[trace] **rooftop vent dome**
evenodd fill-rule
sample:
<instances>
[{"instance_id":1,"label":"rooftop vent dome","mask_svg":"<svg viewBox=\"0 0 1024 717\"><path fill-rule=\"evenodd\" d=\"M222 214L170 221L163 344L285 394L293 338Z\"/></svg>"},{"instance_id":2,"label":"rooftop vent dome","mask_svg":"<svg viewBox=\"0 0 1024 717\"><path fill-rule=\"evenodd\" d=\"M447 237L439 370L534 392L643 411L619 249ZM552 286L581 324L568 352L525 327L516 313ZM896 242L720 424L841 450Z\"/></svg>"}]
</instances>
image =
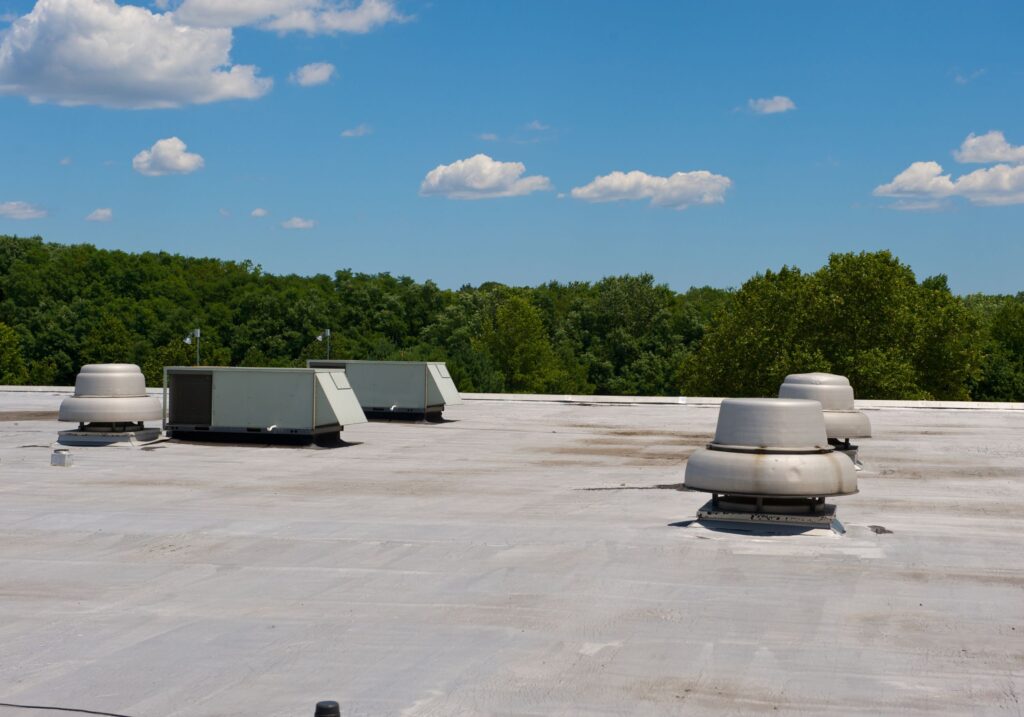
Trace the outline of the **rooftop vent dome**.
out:
<instances>
[{"instance_id":1,"label":"rooftop vent dome","mask_svg":"<svg viewBox=\"0 0 1024 717\"><path fill-rule=\"evenodd\" d=\"M846 377L827 373L789 374L779 388L779 398L794 398L815 400L821 403L825 418L827 437L839 439L871 437L870 422L865 414L855 409L853 388Z\"/></svg>"},{"instance_id":2,"label":"rooftop vent dome","mask_svg":"<svg viewBox=\"0 0 1024 717\"><path fill-rule=\"evenodd\" d=\"M149 440L159 434L159 429L144 429L144 420L162 420L162 405L159 399L147 395L144 376L136 364L90 364L82 367L76 379L74 395L65 399L59 409L58 420L79 423L78 431L61 431L59 442L64 443L108 443L133 438Z\"/></svg>"},{"instance_id":3,"label":"rooftop vent dome","mask_svg":"<svg viewBox=\"0 0 1024 717\"><path fill-rule=\"evenodd\" d=\"M866 438L871 436L871 426L868 417L855 409L853 389L847 377L826 373L816 372L814 373L792 374L786 377L779 390L779 398L792 398L816 400L822 405L827 435L830 443L839 451L849 456L859 471L861 466L857 454L857 446L850 445L849 438Z\"/></svg>"},{"instance_id":4,"label":"rooftop vent dome","mask_svg":"<svg viewBox=\"0 0 1024 717\"><path fill-rule=\"evenodd\" d=\"M857 482L853 464L829 445L821 405L816 400L788 399L723 399L714 438L707 448L692 455L686 464L684 484L687 489L712 493L712 501L698 512L698 518L710 520L781 521L809 527L833 527L834 507L825 505L824 497L857 493Z\"/></svg>"}]
</instances>

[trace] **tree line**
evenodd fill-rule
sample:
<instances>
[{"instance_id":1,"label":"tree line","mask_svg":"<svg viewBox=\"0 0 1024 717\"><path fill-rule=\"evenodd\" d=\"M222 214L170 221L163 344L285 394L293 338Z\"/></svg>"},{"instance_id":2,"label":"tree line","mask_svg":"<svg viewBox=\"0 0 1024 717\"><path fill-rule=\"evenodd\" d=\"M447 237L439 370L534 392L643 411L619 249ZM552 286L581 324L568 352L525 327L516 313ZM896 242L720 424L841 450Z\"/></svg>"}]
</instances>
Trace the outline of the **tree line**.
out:
<instances>
[{"instance_id":1,"label":"tree line","mask_svg":"<svg viewBox=\"0 0 1024 717\"><path fill-rule=\"evenodd\" d=\"M163 366L194 364L194 348L183 341L193 328L201 328L201 362L209 365L300 366L327 353L322 330L332 328L332 355L340 359L445 360L461 391L647 395L771 396L787 373L820 370L848 375L861 398L1024 400L1024 294L956 296L941 275L920 280L890 252L835 254L815 273L788 267L755 275L735 291L700 286L679 294L649 275L609 277L596 282L551 282L530 288L488 283L451 290L386 273L371 275L344 270L310 277L268 274L255 264L161 253L130 253L0 235L0 384L71 385L81 364L99 362L131 362L141 365L150 385L160 386Z\"/></svg>"}]
</instances>

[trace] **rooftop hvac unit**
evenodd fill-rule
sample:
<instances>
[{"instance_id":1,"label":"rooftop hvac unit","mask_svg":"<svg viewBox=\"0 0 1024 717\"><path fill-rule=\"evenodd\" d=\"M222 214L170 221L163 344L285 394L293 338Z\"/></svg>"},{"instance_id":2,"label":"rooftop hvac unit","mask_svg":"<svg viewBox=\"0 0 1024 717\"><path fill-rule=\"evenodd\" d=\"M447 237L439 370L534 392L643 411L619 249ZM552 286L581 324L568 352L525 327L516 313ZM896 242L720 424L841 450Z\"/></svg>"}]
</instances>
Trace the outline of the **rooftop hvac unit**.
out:
<instances>
[{"instance_id":1,"label":"rooftop hvac unit","mask_svg":"<svg viewBox=\"0 0 1024 717\"><path fill-rule=\"evenodd\" d=\"M724 399L721 406L714 440L704 449L693 454L686 464L684 484L687 489L712 493L712 500L698 511L698 520L786 524L797 527L828 527L842 533L842 526L834 519L835 507L825 503L825 497L857 493L857 480L852 463L838 454L828 442L821 406L817 401L794 399Z\"/></svg>"},{"instance_id":2,"label":"rooftop hvac unit","mask_svg":"<svg viewBox=\"0 0 1024 717\"><path fill-rule=\"evenodd\" d=\"M858 446L850 443L850 438L864 438L871 437L871 426L868 417L863 413L856 410L854 402L854 392L847 377L828 373L816 373L789 374L779 388L779 398L791 398L815 400L821 404L829 443L838 451L848 456L853 462L856 469L860 471L862 467L858 455Z\"/></svg>"},{"instance_id":3,"label":"rooftop hvac unit","mask_svg":"<svg viewBox=\"0 0 1024 717\"><path fill-rule=\"evenodd\" d=\"M247 434L271 438L288 438L304 442L335 436L347 425L365 423L366 419L343 370L292 368L166 367L164 371L164 428L175 438L201 438L212 434L231 435Z\"/></svg>"},{"instance_id":4,"label":"rooftop hvac unit","mask_svg":"<svg viewBox=\"0 0 1024 717\"><path fill-rule=\"evenodd\" d=\"M144 421L161 419L160 400L147 394L144 376L136 364L89 364L82 367L76 378L74 394L61 402L57 420L78 423L78 429L59 432L58 443L73 445L107 445L112 443L153 440L159 437L160 430L156 428L145 429Z\"/></svg>"},{"instance_id":5,"label":"rooftop hvac unit","mask_svg":"<svg viewBox=\"0 0 1024 717\"><path fill-rule=\"evenodd\" d=\"M308 367L344 369L366 415L369 419L383 419L398 418L424 420L440 420L445 407L463 403L444 362L330 360L307 360Z\"/></svg>"}]
</instances>

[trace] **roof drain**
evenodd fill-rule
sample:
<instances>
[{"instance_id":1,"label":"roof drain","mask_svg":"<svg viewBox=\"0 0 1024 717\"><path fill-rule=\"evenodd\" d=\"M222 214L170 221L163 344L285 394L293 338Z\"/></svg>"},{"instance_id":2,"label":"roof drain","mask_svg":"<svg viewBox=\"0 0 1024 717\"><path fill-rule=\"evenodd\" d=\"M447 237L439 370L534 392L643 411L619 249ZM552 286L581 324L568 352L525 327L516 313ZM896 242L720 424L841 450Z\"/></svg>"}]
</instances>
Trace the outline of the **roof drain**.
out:
<instances>
[{"instance_id":1,"label":"roof drain","mask_svg":"<svg viewBox=\"0 0 1024 717\"><path fill-rule=\"evenodd\" d=\"M858 454L859 446L850 443L851 438L871 438L871 426L868 417L855 409L853 388L846 377L828 373L814 372L816 373L789 374L779 388L779 398L790 398L816 400L821 403L825 422L826 432L829 442L837 451L848 456L859 472L863 467Z\"/></svg>"},{"instance_id":2,"label":"roof drain","mask_svg":"<svg viewBox=\"0 0 1024 717\"><path fill-rule=\"evenodd\" d=\"M827 439L821 404L815 401L796 399L724 399L721 405L714 440L688 459L683 482L687 489L712 493L712 499L697 511L697 519L701 521L775 525L799 529L825 528L841 534L845 531L835 516L835 506L824 502L826 497L857 493L857 479L852 462L838 455Z\"/></svg>"},{"instance_id":3,"label":"roof drain","mask_svg":"<svg viewBox=\"0 0 1024 717\"><path fill-rule=\"evenodd\" d=\"M118 443L135 444L154 440L160 437L160 428L144 428L145 420L159 420L163 417L160 399L147 395L144 376L136 364L89 364L82 367L76 378L74 395L63 400L59 408L58 421L78 422L78 429L59 432L58 442L65 445L108 445Z\"/></svg>"}]
</instances>

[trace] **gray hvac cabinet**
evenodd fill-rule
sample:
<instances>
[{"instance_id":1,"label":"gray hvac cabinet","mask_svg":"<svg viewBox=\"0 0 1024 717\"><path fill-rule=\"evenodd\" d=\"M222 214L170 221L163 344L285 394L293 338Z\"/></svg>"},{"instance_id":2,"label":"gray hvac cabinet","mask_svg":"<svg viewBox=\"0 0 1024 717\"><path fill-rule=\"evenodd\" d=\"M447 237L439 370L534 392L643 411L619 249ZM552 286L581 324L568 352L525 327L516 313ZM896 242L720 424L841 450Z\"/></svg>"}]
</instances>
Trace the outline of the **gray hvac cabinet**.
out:
<instances>
[{"instance_id":1,"label":"gray hvac cabinet","mask_svg":"<svg viewBox=\"0 0 1024 717\"><path fill-rule=\"evenodd\" d=\"M308 367L343 369L367 417L371 419L387 419L440 420L445 407L463 403L444 362L388 361L333 360L314 360L307 360Z\"/></svg>"},{"instance_id":2,"label":"gray hvac cabinet","mask_svg":"<svg viewBox=\"0 0 1024 717\"><path fill-rule=\"evenodd\" d=\"M365 423L366 419L342 369L213 367L165 367L164 372L164 428L170 435L180 438L200 438L214 434L238 436L242 434L257 435L266 438L277 437L308 442L316 437L336 435L347 425Z\"/></svg>"}]
</instances>

